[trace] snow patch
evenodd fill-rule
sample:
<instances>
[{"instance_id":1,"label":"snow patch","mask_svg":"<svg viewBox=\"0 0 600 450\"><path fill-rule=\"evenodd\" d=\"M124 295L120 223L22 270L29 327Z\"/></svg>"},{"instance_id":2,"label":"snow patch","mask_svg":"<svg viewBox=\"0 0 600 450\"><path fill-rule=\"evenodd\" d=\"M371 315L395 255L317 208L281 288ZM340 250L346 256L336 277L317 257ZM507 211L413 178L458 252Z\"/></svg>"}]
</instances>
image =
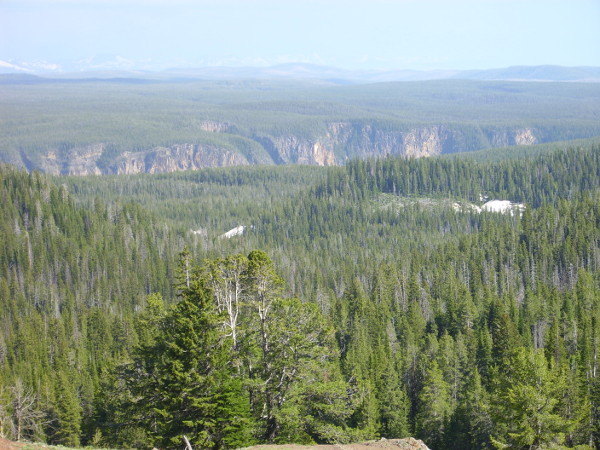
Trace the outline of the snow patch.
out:
<instances>
[{"instance_id":1,"label":"snow patch","mask_svg":"<svg viewBox=\"0 0 600 450\"><path fill-rule=\"evenodd\" d=\"M237 227L236 227L221 235L220 238L225 238L229 239L236 236L243 235L244 232L246 227L241 225Z\"/></svg>"},{"instance_id":2,"label":"snow patch","mask_svg":"<svg viewBox=\"0 0 600 450\"><path fill-rule=\"evenodd\" d=\"M518 214L522 213L525 209L525 205L521 203L514 203L508 200L492 200L485 203L482 207L482 211L494 212L513 215L517 212Z\"/></svg>"},{"instance_id":3,"label":"snow patch","mask_svg":"<svg viewBox=\"0 0 600 450\"><path fill-rule=\"evenodd\" d=\"M31 71L27 69L11 63L6 61L0 60L0 68L11 69L17 71L22 71L26 72Z\"/></svg>"},{"instance_id":4,"label":"snow patch","mask_svg":"<svg viewBox=\"0 0 600 450\"><path fill-rule=\"evenodd\" d=\"M32 73L43 72L55 72L60 70L61 68L58 64L50 63L46 61L22 62L15 63L7 61L0 60L0 70L10 70L20 72Z\"/></svg>"},{"instance_id":5,"label":"snow patch","mask_svg":"<svg viewBox=\"0 0 600 450\"><path fill-rule=\"evenodd\" d=\"M402 197L391 194L381 194L374 200L380 208L386 208L398 209L410 206L418 206L424 208L451 208L455 211L461 213L474 213L491 212L503 214L509 214L513 216L516 214L522 214L526 207L523 203L516 203L509 200L489 200L488 195L480 195L480 201L485 202L481 207L473 203L466 201L447 199L417 198Z\"/></svg>"},{"instance_id":6,"label":"snow patch","mask_svg":"<svg viewBox=\"0 0 600 450\"><path fill-rule=\"evenodd\" d=\"M26 63L22 64L29 70L34 71L49 71L53 72L60 71L61 66L57 64L44 61L38 61L36 62Z\"/></svg>"},{"instance_id":7,"label":"snow patch","mask_svg":"<svg viewBox=\"0 0 600 450\"><path fill-rule=\"evenodd\" d=\"M455 202L451 205L455 211L464 212L473 212L480 213L484 211L487 212L491 212L514 215L516 213L521 214L525 209L525 205L521 203L515 203L508 200L493 200L485 202L481 208L474 204L466 202Z\"/></svg>"}]
</instances>

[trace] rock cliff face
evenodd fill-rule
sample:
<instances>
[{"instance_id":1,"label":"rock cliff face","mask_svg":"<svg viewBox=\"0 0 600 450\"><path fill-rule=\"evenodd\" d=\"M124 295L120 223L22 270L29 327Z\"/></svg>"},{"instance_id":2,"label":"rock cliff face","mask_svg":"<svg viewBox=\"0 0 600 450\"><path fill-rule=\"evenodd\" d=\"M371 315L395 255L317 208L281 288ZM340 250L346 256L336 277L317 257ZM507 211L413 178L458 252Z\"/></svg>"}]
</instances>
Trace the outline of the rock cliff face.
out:
<instances>
[{"instance_id":1,"label":"rock cliff face","mask_svg":"<svg viewBox=\"0 0 600 450\"><path fill-rule=\"evenodd\" d=\"M107 147L103 144L93 144L83 147L77 147L69 149L64 156L59 157L57 151L49 151L41 157L40 168L45 172L54 175L100 175L103 173L97 165L97 162Z\"/></svg>"},{"instance_id":2,"label":"rock cliff face","mask_svg":"<svg viewBox=\"0 0 600 450\"><path fill-rule=\"evenodd\" d=\"M267 164L297 164L327 166L343 164L348 158L395 155L418 158L459 151L515 145L529 145L538 143L537 130L530 128L508 129L480 129L470 132L444 125L421 126L403 129L367 122L336 121L326 124L324 131L314 137L300 136L293 133L278 135L260 135L244 134L245 143L252 140L263 153L258 159L236 150L235 145L223 146L212 144L177 144L166 147L155 147L142 151L118 153L113 158L107 144L97 143L75 148L48 151L34 161L21 154L21 165L29 170L37 169L53 175L90 175L113 174L161 173L212 167L221 167L245 165L256 163ZM230 138L239 132L235 124L206 120L199 125L204 132L227 133Z\"/></svg>"},{"instance_id":3,"label":"rock cliff face","mask_svg":"<svg viewBox=\"0 0 600 450\"><path fill-rule=\"evenodd\" d=\"M251 164L241 153L208 145L179 144L168 147L156 147L148 151L126 152L118 156L106 165L99 164L99 160L107 148L106 144L99 143L83 147L73 148L65 152L49 151L42 155L38 161L34 162L25 159L23 155L21 165L30 170L36 169L52 175L83 175L124 174L151 173L162 173L186 170L195 170L208 167L220 167L246 165Z\"/></svg>"},{"instance_id":4,"label":"rock cliff face","mask_svg":"<svg viewBox=\"0 0 600 450\"><path fill-rule=\"evenodd\" d=\"M348 122L334 122L327 125L327 133L315 139L302 139L292 135L276 137L262 138L260 142L275 150L282 163L290 163L328 166L342 163L350 157L356 156L361 157L376 156L399 155L410 157L423 157L435 155L442 153L446 131L441 127L436 126L416 128L404 131L380 129L370 124L355 124Z\"/></svg>"},{"instance_id":5,"label":"rock cliff face","mask_svg":"<svg viewBox=\"0 0 600 450\"><path fill-rule=\"evenodd\" d=\"M336 148L337 152L343 159L354 156L364 157L374 155L379 155L384 156L392 154L402 154L403 144L403 139L402 132L395 130L389 130L381 129L370 124L365 124L345 122L336 122L329 124L325 140Z\"/></svg>"},{"instance_id":6,"label":"rock cliff face","mask_svg":"<svg viewBox=\"0 0 600 450\"><path fill-rule=\"evenodd\" d=\"M200 128L204 131L219 133L226 132L230 131L233 127L229 122L221 122L210 120L206 120L200 123Z\"/></svg>"},{"instance_id":7,"label":"rock cliff face","mask_svg":"<svg viewBox=\"0 0 600 450\"><path fill-rule=\"evenodd\" d=\"M320 140L313 140L301 138L292 135L287 136L262 138L261 142L272 148L270 152L273 159L277 158L283 163L288 163L310 165L330 166L336 164L335 157L330 145L322 143ZM276 152L275 158L273 158L273 148Z\"/></svg>"},{"instance_id":8,"label":"rock cliff face","mask_svg":"<svg viewBox=\"0 0 600 450\"><path fill-rule=\"evenodd\" d=\"M515 145L532 145L538 143L538 140L534 134L533 130L529 128L525 128L527 129L519 130L515 135Z\"/></svg>"},{"instance_id":9,"label":"rock cliff face","mask_svg":"<svg viewBox=\"0 0 600 450\"><path fill-rule=\"evenodd\" d=\"M195 170L208 167L221 167L245 165L249 164L248 160L242 155L229 150L209 146L185 144L168 147L157 147L147 152L126 153L120 156L111 167L110 173L123 174L150 173L163 173L187 170Z\"/></svg>"},{"instance_id":10,"label":"rock cliff face","mask_svg":"<svg viewBox=\"0 0 600 450\"><path fill-rule=\"evenodd\" d=\"M448 133L444 127L436 126L413 128L405 131L399 130L382 129L369 124L355 124L348 122L336 122L330 124L325 139L326 143L336 148L338 154L346 155L344 159L350 156L377 156L398 155L410 157L424 157L436 155L442 153L445 138Z\"/></svg>"},{"instance_id":11,"label":"rock cliff face","mask_svg":"<svg viewBox=\"0 0 600 450\"><path fill-rule=\"evenodd\" d=\"M520 129L507 131L495 132L490 133L490 142L493 147L503 147L517 145L532 145L538 143L538 139L535 135L535 130L529 128Z\"/></svg>"}]
</instances>

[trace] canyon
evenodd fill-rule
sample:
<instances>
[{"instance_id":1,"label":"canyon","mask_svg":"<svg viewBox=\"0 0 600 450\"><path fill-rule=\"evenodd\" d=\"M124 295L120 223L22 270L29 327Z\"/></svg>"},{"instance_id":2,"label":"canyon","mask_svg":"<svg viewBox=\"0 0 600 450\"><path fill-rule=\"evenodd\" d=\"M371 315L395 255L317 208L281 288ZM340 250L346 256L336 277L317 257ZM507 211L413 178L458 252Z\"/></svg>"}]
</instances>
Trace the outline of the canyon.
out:
<instances>
[{"instance_id":1,"label":"canyon","mask_svg":"<svg viewBox=\"0 0 600 450\"><path fill-rule=\"evenodd\" d=\"M207 80L97 79L0 78L0 162L55 175L158 174L207 168L252 165L303 165L326 166L343 165L350 159L393 156L416 158L489 149L589 139L600 136L600 83L542 83L507 81L449 80L354 84L337 84L325 80L223 79Z\"/></svg>"},{"instance_id":2,"label":"canyon","mask_svg":"<svg viewBox=\"0 0 600 450\"><path fill-rule=\"evenodd\" d=\"M260 151L244 152L231 146L219 145L213 142L177 143L166 146L157 145L146 149L127 150L116 152L111 156L111 143L96 142L69 148L50 149L36 158L28 158L22 151L20 161L12 162L19 166L53 175L76 175L80 176L118 174L161 173L208 168L237 166L255 164L269 165L278 164L295 164L325 166L341 165L350 158L357 157L403 156L409 158L417 158L477 149L518 145L531 145L540 142L539 131L532 128L484 128L468 129L446 125L425 125L400 129L368 121L333 121L325 124L325 132L309 135L291 132L287 134L240 134L241 138L252 141ZM213 134L236 134L238 129L234 124L210 120L202 123L202 129Z\"/></svg>"}]
</instances>

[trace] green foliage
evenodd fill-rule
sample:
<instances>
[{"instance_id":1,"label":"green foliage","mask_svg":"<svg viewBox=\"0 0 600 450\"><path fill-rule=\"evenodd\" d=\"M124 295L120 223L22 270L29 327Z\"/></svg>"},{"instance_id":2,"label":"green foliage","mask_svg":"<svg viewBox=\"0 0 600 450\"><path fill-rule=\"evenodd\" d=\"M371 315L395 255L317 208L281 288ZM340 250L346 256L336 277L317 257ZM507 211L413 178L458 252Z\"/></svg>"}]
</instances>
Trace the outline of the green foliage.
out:
<instances>
[{"instance_id":1,"label":"green foliage","mask_svg":"<svg viewBox=\"0 0 600 450\"><path fill-rule=\"evenodd\" d=\"M320 195L344 194L361 199L366 194L376 192L391 193L401 196L432 196L467 200L479 203L484 195L493 198L504 198L538 207L569 196L573 191L578 192L596 189L600 181L594 170L598 165L599 152L597 145L586 149L547 152L530 159L510 159L489 163L476 162L468 158L432 158L406 161L396 158L349 161L345 172L333 172L326 184L315 194Z\"/></svg>"},{"instance_id":2,"label":"green foliage","mask_svg":"<svg viewBox=\"0 0 600 450\"><path fill-rule=\"evenodd\" d=\"M395 438L414 433L434 448L490 448L497 444L520 448L598 446L600 400L597 362L600 316L600 208L598 148L548 153L523 161L479 162L455 159L351 161L344 169L248 168L170 175L65 181L68 187L56 187L45 177L1 167L0 271L0 431L14 439L21 419L21 437L64 443L98 444L118 447L181 446L184 433L197 446L232 448L259 442L345 443L364 439ZM509 215L453 209L454 201L480 203L479 194L528 202L523 214ZM239 223L249 225L244 235L224 240L217 236ZM205 228L204 237L182 230ZM18 409L18 400L29 399L29 407ZM161 201L152 202L151 190ZM131 204L141 198L144 207Z\"/></svg>"},{"instance_id":3,"label":"green foliage","mask_svg":"<svg viewBox=\"0 0 600 450\"><path fill-rule=\"evenodd\" d=\"M473 373L467 376L467 380L461 393L459 402L450 422L446 436L446 448L462 449L463 448L477 448L479 449L490 448L490 435L494 427L490 411L491 406L488 392L484 388L477 368L475 368Z\"/></svg>"},{"instance_id":4,"label":"green foliage","mask_svg":"<svg viewBox=\"0 0 600 450\"><path fill-rule=\"evenodd\" d=\"M269 155L270 142L279 138L293 136L300 141L331 137L331 128L342 123L349 138L344 146L334 149L339 161L366 154L379 146L381 155L390 151L376 136L384 134L396 137L435 124L447 152L468 151L507 145L515 141L514 134L532 128L540 141L551 142L598 136L600 132L597 119L600 94L596 83L532 83L454 80L342 86L303 82L253 81L206 81L133 83L77 81L0 85L0 137L1 158L3 162L18 163L28 168L44 168L55 173L67 173L58 161L69 161L89 152L86 146L104 144L104 150L96 163L101 169L114 168L116 159L126 153L185 143L241 154L254 164L280 163L281 155ZM214 133L205 122L221 124L223 129Z\"/></svg>"},{"instance_id":5,"label":"green foliage","mask_svg":"<svg viewBox=\"0 0 600 450\"><path fill-rule=\"evenodd\" d=\"M70 383L64 373L60 373L57 382L55 398L55 402L56 424L54 424L56 432L51 439L53 442L72 447L76 447L80 445L81 428L81 407L76 396L76 391Z\"/></svg>"},{"instance_id":6,"label":"green foliage","mask_svg":"<svg viewBox=\"0 0 600 450\"><path fill-rule=\"evenodd\" d=\"M189 285L182 286L181 299L158 323L158 332L153 339L146 340L134 354L134 362L123 368L120 377L127 393L122 411L116 411L128 419L124 425L135 423L136 427L143 429L154 444L168 447L181 444L183 435L187 436L192 444L204 448L220 448L231 444L246 443L251 420L240 382L232 379L233 369L230 363L230 343L222 339L219 328L220 317L209 291L198 278L192 277ZM160 315L159 305L155 298L149 298L154 310L149 320L145 319L143 324L151 325Z\"/></svg>"},{"instance_id":7,"label":"green foliage","mask_svg":"<svg viewBox=\"0 0 600 450\"><path fill-rule=\"evenodd\" d=\"M505 372L499 375L499 385L496 390L493 403L494 407L495 428L499 431L500 436L493 440L496 444L502 440L511 448L541 448L564 443L565 437L573 425L570 420L560 415L558 410L559 404L563 397L563 392L566 387L566 380L560 372L549 370L542 352L536 352L519 347L509 359Z\"/></svg>"},{"instance_id":8,"label":"green foliage","mask_svg":"<svg viewBox=\"0 0 600 450\"><path fill-rule=\"evenodd\" d=\"M451 410L448 384L444 379L436 361L432 361L426 372L422 388L419 398L418 412L416 418L416 427L417 436L427 442L434 447L438 447L442 445L447 429L447 424L450 418Z\"/></svg>"},{"instance_id":9,"label":"green foliage","mask_svg":"<svg viewBox=\"0 0 600 450\"><path fill-rule=\"evenodd\" d=\"M31 437L43 435L52 442L74 445L93 435L94 393L106 371L127 356L138 339L131 325L131 317L140 305L148 290L160 292L167 298L171 297L170 267L174 258L167 250L176 239L176 234L158 226L148 214L135 205L95 203L92 209L78 208L65 188L55 186L38 173L26 174L4 166L0 166L0 193L3 209L0 225L2 236L0 255L0 315L3 325L0 335L0 385L8 392L16 380L21 380L19 392L30 392L35 399L36 410ZM12 427L7 427L6 435L14 438L27 436ZM9 397L2 410L14 415Z\"/></svg>"}]
</instances>

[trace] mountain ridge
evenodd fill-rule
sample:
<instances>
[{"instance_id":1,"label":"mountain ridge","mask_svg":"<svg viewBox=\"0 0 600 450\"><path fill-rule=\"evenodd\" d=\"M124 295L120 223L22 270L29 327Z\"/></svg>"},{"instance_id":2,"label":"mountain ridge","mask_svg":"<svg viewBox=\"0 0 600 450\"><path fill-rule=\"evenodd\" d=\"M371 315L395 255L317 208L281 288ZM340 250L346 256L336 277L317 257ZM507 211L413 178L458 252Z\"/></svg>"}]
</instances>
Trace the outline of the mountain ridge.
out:
<instances>
[{"instance_id":1,"label":"mountain ridge","mask_svg":"<svg viewBox=\"0 0 600 450\"><path fill-rule=\"evenodd\" d=\"M541 81L587 82L600 82L600 67L588 66L562 66L554 65L512 66L500 68L469 70L451 70L447 69L427 70L400 69L392 70L352 70L306 63L288 63L263 67L239 66L174 67L162 70L142 70L129 67L120 67L113 64L99 65L82 65L69 67L63 70L59 64L0 61L0 77L9 74L34 75L40 78L39 82L48 82L55 79L64 80L91 79L137 79L153 81L168 81L198 79L291 79L318 80L334 84L355 84L400 81L415 81L457 79L482 80Z\"/></svg>"}]
</instances>

